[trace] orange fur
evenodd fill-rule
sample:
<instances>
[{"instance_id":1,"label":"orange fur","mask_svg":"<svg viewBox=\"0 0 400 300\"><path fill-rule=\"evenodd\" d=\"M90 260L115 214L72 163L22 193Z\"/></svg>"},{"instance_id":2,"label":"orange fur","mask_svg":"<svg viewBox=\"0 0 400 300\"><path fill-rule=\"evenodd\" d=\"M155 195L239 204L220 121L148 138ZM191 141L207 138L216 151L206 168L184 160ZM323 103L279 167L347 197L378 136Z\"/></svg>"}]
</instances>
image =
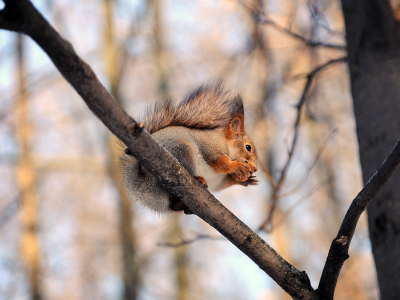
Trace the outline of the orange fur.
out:
<instances>
[{"instance_id":1,"label":"orange fur","mask_svg":"<svg viewBox=\"0 0 400 300\"><path fill-rule=\"evenodd\" d=\"M246 181L254 172L255 168L251 162L242 158L232 161L225 155L224 155L219 158L210 164L216 173L220 173L227 174L232 173L232 178L237 181L242 182Z\"/></svg>"},{"instance_id":2,"label":"orange fur","mask_svg":"<svg viewBox=\"0 0 400 300\"><path fill-rule=\"evenodd\" d=\"M226 126L224 130L224 134L227 140L232 140L237 138L237 136L245 134L244 123L244 114L239 114L235 116L230 120L230 126ZM235 123L238 122L237 124Z\"/></svg>"},{"instance_id":3,"label":"orange fur","mask_svg":"<svg viewBox=\"0 0 400 300\"><path fill-rule=\"evenodd\" d=\"M245 132L244 125L244 112L242 98L224 89L221 83L214 85L202 86L179 103L175 104L170 100L148 108L139 120L142 120L141 127L145 126L149 133L179 161L203 186L211 191L217 191L238 184L243 186L254 185L258 182L252 174L257 171L257 156L255 146ZM159 184L154 176L144 168L132 155L129 151L125 149L125 154L121 158L121 168L124 184L130 197L141 202L145 206L157 212L179 211L190 212L184 203L177 197L172 195Z\"/></svg>"},{"instance_id":4,"label":"orange fur","mask_svg":"<svg viewBox=\"0 0 400 300\"><path fill-rule=\"evenodd\" d=\"M207 182L204 177L200 176L196 176L196 179L201 183L202 183L205 188L208 188L208 186Z\"/></svg>"}]
</instances>

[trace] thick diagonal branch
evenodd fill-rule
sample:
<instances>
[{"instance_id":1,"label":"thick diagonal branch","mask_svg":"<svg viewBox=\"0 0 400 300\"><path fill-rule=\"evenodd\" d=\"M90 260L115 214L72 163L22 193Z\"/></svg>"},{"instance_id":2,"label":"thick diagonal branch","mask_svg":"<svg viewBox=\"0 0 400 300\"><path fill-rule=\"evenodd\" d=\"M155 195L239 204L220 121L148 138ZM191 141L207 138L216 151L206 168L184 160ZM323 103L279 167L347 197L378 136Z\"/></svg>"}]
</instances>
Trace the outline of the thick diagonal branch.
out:
<instances>
[{"instance_id":1,"label":"thick diagonal branch","mask_svg":"<svg viewBox=\"0 0 400 300\"><path fill-rule=\"evenodd\" d=\"M315 299L315 294L305 273L298 270L287 262L264 241L228 210L196 181L179 163L179 162L157 143L146 130L142 130L135 122L119 105L99 81L92 70L75 52L71 44L62 38L40 14L29 1L25 0L14 1L6 0L6 6L0 13L0 28L21 32L26 34L36 41L49 56L61 73L80 95L95 115L128 147L130 151L141 163L144 167L155 175L160 184L171 193L177 196L189 207L190 211L197 215L216 229L250 258L286 291L295 298L308 299Z\"/></svg>"}]
</instances>

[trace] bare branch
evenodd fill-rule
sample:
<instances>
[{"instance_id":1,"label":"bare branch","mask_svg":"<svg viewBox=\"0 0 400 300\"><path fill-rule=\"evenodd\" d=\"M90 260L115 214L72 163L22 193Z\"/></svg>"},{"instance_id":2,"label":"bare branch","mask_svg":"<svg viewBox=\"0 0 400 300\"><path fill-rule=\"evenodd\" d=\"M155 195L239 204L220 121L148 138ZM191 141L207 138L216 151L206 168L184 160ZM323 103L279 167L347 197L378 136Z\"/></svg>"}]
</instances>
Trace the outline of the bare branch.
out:
<instances>
[{"instance_id":1,"label":"bare branch","mask_svg":"<svg viewBox=\"0 0 400 300\"><path fill-rule=\"evenodd\" d=\"M307 98L308 93L311 87L312 81L317 74L333 64L340 62L345 62L347 59L347 57L341 57L339 58L330 60L324 64L317 67L308 74L301 74L294 77L297 78L306 76L307 80L306 84L303 90L301 98L296 106L297 110L297 114L296 119L294 125L294 134L293 139L291 145L288 150L288 157L286 162L282 170L279 178L273 186L273 188L269 213L267 218L259 228L259 230L263 230L267 232L271 232L272 230L271 224L273 215L279 198L279 192L284 182L285 178L287 172L293 156L297 143L301 116L302 112L302 108Z\"/></svg>"},{"instance_id":2,"label":"bare branch","mask_svg":"<svg viewBox=\"0 0 400 300\"><path fill-rule=\"evenodd\" d=\"M160 243L157 244L158 246L165 247L175 248L183 246L188 245L197 241L202 240L226 240L224 237L220 236L219 237L215 236L211 236L198 233L197 233L195 237L191 239L181 239L181 242L175 243L170 242Z\"/></svg>"},{"instance_id":3,"label":"bare branch","mask_svg":"<svg viewBox=\"0 0 400 300\"><path fill-rule=\"evenodd\" d=\"M278 221L275 222L271 227L275 229L283 223L287 218L298 206L307 200L316 192L322 188L332 183L332 178L328 178L328 179L321 182L312 188L302 197L287 210Z\"/></svg>"},{"instance_id":4,"label":"bare branch","mask_svg":"<svg viewBox=\"0 0 400 300\"><path fill-rule=\"evenodd\" d=\"M129 149L130 153L138 159L144 167L152 173L167 191L181 199L190 210L216 229L251 259L286 291L295 299L333 299L333 293L341 267L348 256L347 251L360 215L367 205L387 180L400 162L400 141L378 171L371 179L353 202L346 215L338 235L332 244L317 293L312 289L308 276L291 265L278 254L264 241L228 210L193 178L183 167L124 111L101 84L91 69L75 52L72 46L59 35L37 11L28 0L21 0L17 1L5 0L6 7L0 11L0 28L22 32L32 37L47 53L61 73L78 92L92 111ZM321 66L308 75L308 80L298 107L299 114L311 84L311 80L316 73L324 68ZM293 140L290 152L291 156L297 141ZM300 121L296 121L297 127Z\"/></svg>"},{"instance_id":5,"label":"bare branch","mask_svg":"<svg viewBox=\"0 0 400 300\"><path fill-rule=\"evenodd\" d=\"M303 42L307 45L311 47L322 47L341 50L346 50L346 46L342 45L338 45L329 43L325 43L320 41L313 41L306 38L290 30L279 25L270 19L268 19L264 16L260 15L258 17L258 22L262 24L266 24L270 25L276 29L293 37Z\"/></svg>"},{"instance_id":6,"label":"bare branch","mask_svg":"<svg viewBox=\"0 0 400 300\"><path fill-rule=\"evenodd\" d=\"M277 195L278 198L284 198L298 191L301 187L306 181L309 175L315 166L319 159L322 153L328 145L329 141L333 139L337 132L337 129L335 128L322 143L317 152L317 154L313 162L309 167L305 173L302 178L294 188L289 191L282 194Z\"/></svg>"},{"instance_id":7,"label":"bare branch","mask_svg":"<svg viewBox=\"0 0 400 300\"><path fill-rule=\"evenodd\" d=\"M360 216L366 208L367 206L376 195L390 177L400 163L400 140L399 140L389 155L377 171L366 184L364 187L352 202L345 216L337 236L332 242L317 291L321 299L333 299L334 292L339 274L345 260L349 257L348 250Z\"/></svg>"},{"instance_id":8,"label":"bare branch","mask_svg":"<svg viewBox=\"0 0 400 300\"><path fill-rule=\"evenodd\" d=\"M347 50L346 46L342 45L338 45L329 43L325 43L320 41L313 41L306 38L290 30L293 22L289 17L288 28L285 28L279 25L275 22L265 16L263 11L261 7L252 3L241 1L239 1L247 10L251 12L254 22L260 24L266 24L270 25L276 29L293 37L303 42L307 45L311 47L322 47L341 50Z\"/></svg>"},{"instance_id":9,"label":"bare branch","mask_svg":"<svg viewBox=\"0 0 400 300\"><path fill-rule=\"evenodd\" d=\"M6 0L6 6L0 13L0 28L19 31L28 35L37 42L49 56L60 72L75 89L93 112L128 148L131 154L139 160L143 166L155 176L160 184L169 192L182 200L192 213L197 215L216 229L251 259L286 291L295 298L308 299L315 299L315 293L305 272L299 271L286 261L253 231L228 210L206 190L179 163L172 155L164 149L123 110L100 82L92 70L75 52L71 44L62 38L39 13L28 0L11 1Z\"/></svg>"}]
</instances>

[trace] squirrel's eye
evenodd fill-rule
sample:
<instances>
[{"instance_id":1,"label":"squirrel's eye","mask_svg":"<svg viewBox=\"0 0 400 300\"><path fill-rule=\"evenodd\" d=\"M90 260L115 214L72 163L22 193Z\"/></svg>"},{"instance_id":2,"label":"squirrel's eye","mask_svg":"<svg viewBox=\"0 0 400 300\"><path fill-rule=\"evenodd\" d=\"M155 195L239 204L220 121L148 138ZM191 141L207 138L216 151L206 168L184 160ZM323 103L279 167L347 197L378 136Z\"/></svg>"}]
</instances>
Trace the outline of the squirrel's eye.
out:
<instances>
[{"instance_id":1,"label":"squirrel's eye","mask_svg":"<svg viewBox=\"0 0 400 300\"><path fill-rule=\"evenodd\" d=\"M251 146L249 145L247 145L245 146L247 151L250 152L251 152Z\"/></svg>"}]
</instances>

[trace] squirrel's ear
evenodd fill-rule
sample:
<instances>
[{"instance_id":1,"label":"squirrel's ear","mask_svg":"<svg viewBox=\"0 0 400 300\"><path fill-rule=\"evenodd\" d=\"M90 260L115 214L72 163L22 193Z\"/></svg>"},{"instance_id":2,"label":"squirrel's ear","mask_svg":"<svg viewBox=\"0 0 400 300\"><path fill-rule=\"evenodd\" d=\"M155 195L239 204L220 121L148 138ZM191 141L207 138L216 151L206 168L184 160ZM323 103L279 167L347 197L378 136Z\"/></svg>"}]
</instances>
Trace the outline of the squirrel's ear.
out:
<instances>
[{"instance_id":1,"label":"squirrel's ear","mask_svg":"<svg viewBox=\"0 0 400 300\"><path fill-rule=\"evenodd\" d=\"M235 139L240 135L244 134L244 124L243 122L244 120L237 117L235 117L235 118L231 120L229 128L229 134L230 138Z\"/></svg>"}]
</instances>

